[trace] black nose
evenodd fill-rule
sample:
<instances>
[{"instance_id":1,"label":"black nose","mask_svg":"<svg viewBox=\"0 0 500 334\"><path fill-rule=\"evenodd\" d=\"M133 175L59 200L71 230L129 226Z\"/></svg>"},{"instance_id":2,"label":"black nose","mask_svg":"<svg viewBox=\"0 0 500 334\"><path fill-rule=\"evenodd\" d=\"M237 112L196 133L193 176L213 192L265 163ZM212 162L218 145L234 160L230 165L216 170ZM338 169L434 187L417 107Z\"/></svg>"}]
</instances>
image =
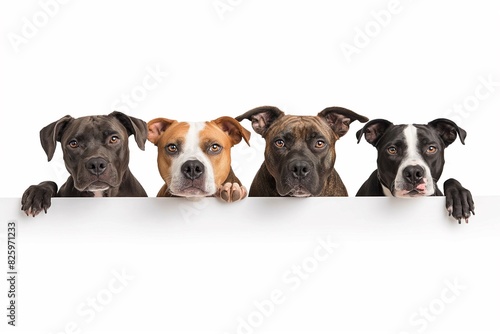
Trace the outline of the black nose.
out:
<instances>
[{"instance_id":1,"label":"black nose","mask_svg":"<svg viewBox=\"0 0 500 334\"><path fill-rule=\"evenodd\" d=\"M421 166L417 165L412 165L414 166L409 166L403 169L403 176L406 181L413 184L419 184L424 176L424 170Z\"/></svg>"},{"instance_id":2,"label":"black nose","mask_svg":"<svg viewBox=\"0 0 500 334\"><path fill-rule=\"evenodd\" d=\"M192 180L199 178L204 172L204 166L200 161L196 160L188 160L190 161L186 161L181 167L181 170L185 177Z\"/></svg>"},{"instance_id":3,"label":"black nose","mask_svg":"<svg viewBox=\"0 0 500 334\"><path fill-rule=\"evenodd\" d=\"M108 162L102 158L94 158L87 161L86 166L87 170L92 174L97 175L99 175L103 173L107 167Z\"/></svg>"},{"instance_id":4,"label":"black nose","mask_svg":"<svg viewBox=\"0 0 500 334\"><path fill-rule=\"evenodd\" d=\"M311 169L309 163L305 161L295 161L289 164L289 169L293 176L298 179L306 177L309 173Z\"/></svg>"}]
</instances>

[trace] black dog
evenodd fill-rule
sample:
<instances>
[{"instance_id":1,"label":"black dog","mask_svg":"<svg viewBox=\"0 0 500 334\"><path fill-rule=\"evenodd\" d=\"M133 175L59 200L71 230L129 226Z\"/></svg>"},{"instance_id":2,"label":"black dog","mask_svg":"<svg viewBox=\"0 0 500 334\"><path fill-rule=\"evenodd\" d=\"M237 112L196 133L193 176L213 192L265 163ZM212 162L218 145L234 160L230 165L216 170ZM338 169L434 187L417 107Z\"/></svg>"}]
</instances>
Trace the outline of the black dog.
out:
<instances>
[{"instance_id":1,"label":"black dog","mask_svg":"<svg viewBox=\"0 0 500 334\"><path fill-rule=\"evenodd\" d=\"M384 119L377 119L369 122L360 130L356 134L359 143L363 134L368 142L377 148L378 152L377 169L361 187L355 196L391 196L400 197L439 196L443 195L436 184L442 173L444 165L444 149L458 137L463 145L467 132L448 119L437 119L425 125L417 124L396 125ZM457 219L460 224L462 218L467 222L470 214L474 214L474 203L470 192L466 189L455 179L449 179L444 184L444 193L446 197L446 207L450 215Z\"/></svg>"},{"instance_id":2,"label":"black dog","mask_svg":"<svg viewBox=\"0 0 500 334\"><path fill-rule=\"evenodd\" d=\"M147 197L145 190L128 169L129 157L128 137L133 134L140 149L144 150L147 136L147 127L145 122L116 111L106 116L88 116L75 119L70 116L66 116L57 121L50 124L40 131L41 144L47 155L49 162L52 158L58 141L62 144L65 165L70 174L69 178L58 191L56 183L47 181L29 187L24 193L22 199L22 209L28 215L37 216L42 210L46 213L51 204L51 197Z\"/></svg>"}]
</instances>

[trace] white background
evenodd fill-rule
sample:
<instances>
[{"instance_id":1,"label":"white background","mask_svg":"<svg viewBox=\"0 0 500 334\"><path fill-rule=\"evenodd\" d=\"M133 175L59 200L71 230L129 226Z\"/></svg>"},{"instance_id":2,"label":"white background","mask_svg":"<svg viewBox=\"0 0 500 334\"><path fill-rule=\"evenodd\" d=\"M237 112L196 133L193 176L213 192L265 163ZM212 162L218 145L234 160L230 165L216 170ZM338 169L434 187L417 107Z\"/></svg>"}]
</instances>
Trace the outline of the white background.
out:
<instances>
[{"instance_id":1,"label":"white background","mask_svg":"<svg viewBox=\"0 0 500 334\"><path fill-rule=\"evenodd\" d=\"M445 279L457 277L469 287L459 302L450 306L426 332L472 333L474 328L499 332L490 321L498 312L498 232L495 207L499 193L497 133L500 102L500 42L500 5L493 1L401 1L398 10L384 27L377 26L375 17L388 8L390 1L227 1L233 9L219 15L212 1L71 1L52 8L54 14L16 49L10 41L15 34L22 36L26 24L43 18L42 1L1 2L0 7L0 127L0 197L10 197L0 219L19 219L21 251L22 324L34 332L56 333L73 320L80 320L74 307L106 286L114 270L128 267L137 278L84 332L116 329L119 333L162 330L165 316L171 329L234 334L238 317L251 314L254 300L261 300L281 284L280 276L293 264L305 260L317 245L316 238L331 235L342 244L338 259L319 269L314 279L260 329L261 333L291 332L308 333L341 329L370 333L416 333L407 318L440 295ZM55 201L50 213L28 223L15 204L28 185L51 179L61 184L67 179L59 146L50 163L39 143L39 129L65 115L80 116L111 113L115 108L146 121L158 117L198 121L238 115L259 105L274 105L291 114L314 115L328 106L343 106L372 119L385 118L397 123L425 123L439 117L451 117L468 132L465 147L456 142L447 149L444 178L456 177L484 204L468 228L444 218L443 199L426 199L415 204L387 199L337 199L326 206L326 199L268 202L251 199L232 205L227 214L221 203L207 209L188 204L196 213L192 222L179 218L180 202L108 201ZM337 145L337 169L352 196L375 168L376 150L364 141L357 145L354 134L362 125L356 121ZM131 170L153 197L163 184L156 167L156 147L148 142L144 152L131 144ZM250 148L241 143L232 150L236 173L248 187L263 158L263 141L253 132ZM132 108L120 101L123 95L138 91L151 70L169 73ZM340 49L342 44L360 42L359 30L378 29L349 61ZM333 220L310 226L303 225L321 214ZM348 304L318 303L323 293ZM463 115L456 112L453 106L473 103ZM489 92L482 83L485 79L496 83ZM339 272L340 276L333 286L327 281ZM337 317L327 326L333 311ZM220 294L212 289L226 287ZM242 124L251 131L248 120Z\"/></svg>"},{"instance_id":2,"label":"white background","mask_svg":"<svg viewBox=\"0 0 500 334\"><path fill-rule=\"evenodd\" d=\"M42 6L36 1L1 2L0 11L2 46L0 53L0 108L1 112L0 151L2 155L0 178L0 197L19 197L28 185L50 179L62 184L67 178L59 148L49 164L39 142L39 129L67 114L77 117L93 114L107 114L116 109L147 121L160 116L172 119L202 121L225 115L237 116L252 108L263 105L274 105L291 114L315 115L327 106L343 106L370 118L386 118L395 123L425 123L439 117L451 117L468 132L465 146L455 142L446 151L447 164L440 186L446 177L456 177L476 195L499 194L500 179L496 175L499 151L496 147L500 85L480 92L489 96L474 101L476 88L481 85L480 77L500 83L498 32L500 28L500 5L493 1L401 1L385 27L377 24L373 14L391 7L389 1L296 1L232 0L233 7L219 15L212 0L199 1L70 1L60 5L54 15L44 22ZM375 168L376 150L364 140L357 146L354 134L362 125L355 121L348 133L337 144L337 169L352 196ZM145 153L132 146L131 168L150 196L155 196L162 184L156 165L156 147L148 142ZM252 149L241 143L232 150L237 173L248 187L263 158L260 136L253 132ZM168 74L132 108L119 101L122 95L139 91L149 67ZM342 43L354 44L361 30L370 32L369 42L348 60L341 50ZM14 33L21 37L26 20L44 25L15 49L10 41ZM469 110L461 116L452 108L470 102ZM250 130L250 123L244 120L243 125Z\"/></svg>"}]
</instances>

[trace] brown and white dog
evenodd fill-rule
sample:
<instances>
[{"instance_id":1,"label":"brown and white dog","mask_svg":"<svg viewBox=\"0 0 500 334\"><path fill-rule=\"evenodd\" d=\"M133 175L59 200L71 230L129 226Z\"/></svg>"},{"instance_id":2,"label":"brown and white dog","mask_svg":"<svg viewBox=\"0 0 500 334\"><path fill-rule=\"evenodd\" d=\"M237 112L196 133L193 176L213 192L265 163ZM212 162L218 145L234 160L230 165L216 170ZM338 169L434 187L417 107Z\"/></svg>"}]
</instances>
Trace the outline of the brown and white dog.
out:
<instances>
[{"instance_id":1,"label":"brown and white dog","mask_svg":"<svg viewBox=\"0 0 500 334\"><path fill-rule=\"evenodd\" d=\"M235 175L231 167L231 157L230 153L231 147L239 143L243 138L248 145L251 133L244 128L233 118L224 116L211 121L203 122L184 122L163 118L157 118L148 122L148 140L158 147L158 169L165 183L158 193L156 197L199 197L216 196L227 202L239 201L247 196L247 190Z\"/></svg>"}]
</instances>

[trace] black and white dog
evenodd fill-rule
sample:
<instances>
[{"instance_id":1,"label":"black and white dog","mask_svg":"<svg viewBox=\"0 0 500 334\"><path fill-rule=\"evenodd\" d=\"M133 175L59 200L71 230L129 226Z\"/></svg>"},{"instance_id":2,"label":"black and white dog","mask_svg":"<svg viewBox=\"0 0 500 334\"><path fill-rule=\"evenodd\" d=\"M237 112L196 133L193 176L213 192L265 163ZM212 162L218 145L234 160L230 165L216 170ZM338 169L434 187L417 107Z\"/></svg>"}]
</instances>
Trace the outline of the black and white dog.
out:
<instances>
[{"instance_id":1,"label":"black and white dog","mask_svg":"<svg viewBox=\"0 0 500 334\"><path fill-rule=\"evenodd\" d=\"M444 196L436 184L442 174L444 165L444 149L454 142L458 136L463 145L467 132L448 119L437 119L426 124L413 124L395 125L389 121L382 119L376 119L369 122L355 134L359 142L363 135L368 142L377 148L378 153L377 168L359 190L355 196L384 196L407 197L430 196ZM466 189L455 179L449 179L444 184L444 194L446 198L446 207L449 213L460 223L463 218L467 223L470 215L474 213L474 203L470 192Z\"/></svg>"}]
</instances>

